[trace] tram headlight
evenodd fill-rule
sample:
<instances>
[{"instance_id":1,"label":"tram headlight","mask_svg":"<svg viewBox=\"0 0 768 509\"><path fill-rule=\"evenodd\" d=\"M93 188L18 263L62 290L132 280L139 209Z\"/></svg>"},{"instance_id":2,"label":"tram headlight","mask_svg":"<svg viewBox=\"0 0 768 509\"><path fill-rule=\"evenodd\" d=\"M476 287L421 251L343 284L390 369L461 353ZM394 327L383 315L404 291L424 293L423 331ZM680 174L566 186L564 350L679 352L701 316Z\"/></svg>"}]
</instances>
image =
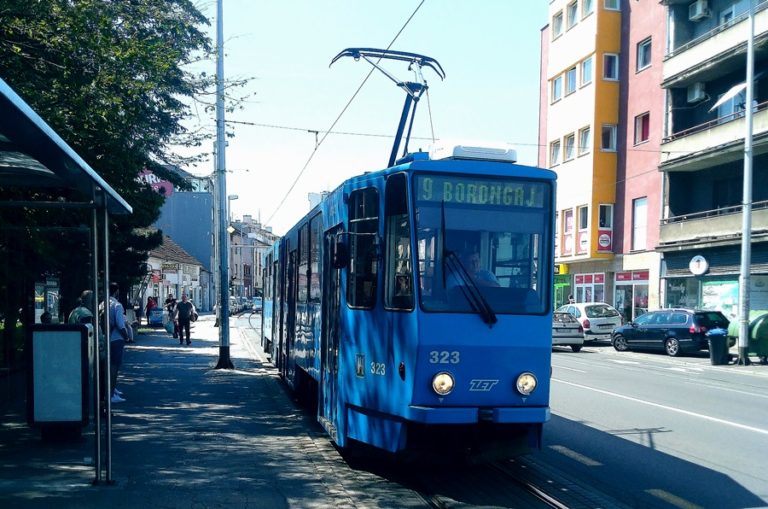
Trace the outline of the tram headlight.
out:
<instances>
[{"instance_id":1,"label":"tram headlight","mask_svg":"<svg viewBox=\"0 0 768 509\"><path fill-rule=\"evenodd\" d=\"M526 372L521 374L517 377L516 384L516 389L521 395L527 396L531 394L536 389L537 383L537 379L531 372Z\"/></svg>"},{"instance_id":2,"label":"tram headlight","mask_svg":"<svg viewBox=\"0 0 768 509\"><path fill-rule=\"evenodd\" d=\"M432 388L437 394L441 396L445 396L451 393L455 385L455 381L452 375L446 372L440 372L435 375L432 380Z\"/></svg>"}]
</instances>

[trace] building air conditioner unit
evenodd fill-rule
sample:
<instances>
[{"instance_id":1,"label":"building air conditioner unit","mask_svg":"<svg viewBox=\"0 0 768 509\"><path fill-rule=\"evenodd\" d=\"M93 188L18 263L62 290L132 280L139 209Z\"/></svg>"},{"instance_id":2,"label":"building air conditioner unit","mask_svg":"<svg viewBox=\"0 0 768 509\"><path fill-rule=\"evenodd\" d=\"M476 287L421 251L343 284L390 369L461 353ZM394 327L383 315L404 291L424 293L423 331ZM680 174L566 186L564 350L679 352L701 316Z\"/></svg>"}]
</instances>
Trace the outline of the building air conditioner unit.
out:
<instances>
[{"instance_id":1,"label":"building air conditioner unit","mask_svg":"<svg viewBox=\"0 0 768 509\"><path fill-rule=\"evenodd\" d=\"M698 21L703 19L709 17L709 11L708 7L707 0L697 0L689 5L689 20L694 21Z\"/></svg>"},{"instance_id":2,"label":"building air conditioner unit","mask_svg":"<svg viewBox=\"0 0 768 509\"><path fill-rule=\"evenodd\" d=\"M697 82L692 84L687 87L687 103L693 103L698 102L704 100L706 97L705 91L705 87L703 82Z\"/></svg>"}]
</instances>

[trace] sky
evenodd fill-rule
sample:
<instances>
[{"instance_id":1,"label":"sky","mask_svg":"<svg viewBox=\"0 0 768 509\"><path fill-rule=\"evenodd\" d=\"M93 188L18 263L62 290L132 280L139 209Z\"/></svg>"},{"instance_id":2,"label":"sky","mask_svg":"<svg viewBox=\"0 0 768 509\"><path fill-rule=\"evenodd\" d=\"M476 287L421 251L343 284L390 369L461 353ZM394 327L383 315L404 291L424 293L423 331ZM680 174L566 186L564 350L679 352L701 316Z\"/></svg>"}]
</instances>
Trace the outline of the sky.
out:
<instances>
[{"instance_id":1,"label":"sky","mask_svg":"<svg viewBox=\"0 0 768 509\"><path fill-rule=\"evenodd\" d=\"M507 142L516 147L520 164L536 165L538 124L540 31L547 21L547 2L536 0L223 0L225 79L251 78L247 88L239 93L251 94L240 110L226 114L227 130L233 133L226 148L227 193L240 197L230 203L234 218L249 214L282 235L309 210L308 193L334 190L347 178L386 167L406 94L378 70L374 72L353 100L353 96L371 69L367 62L344 57L329 67L331 60L343 49L353 47L387 48L394 39L391 49L422 54L436 59L447 73L444 82L430 69L422 70L430 89L418 106L410 150L430 148L433 128L435 138ZM406 62L383 61L381 65L399 80L415 80ZM215 1L207 0L198 6L211 20L211 37L215 41ZM197 175L209 175L213 170L213 161L186 170ZM316 145L341 115L332 131L351 134L329 134L315 151ZM200 114L199 122L212 121ZM215 73L214 61L209 72Z\"/></svg>"}]
</instances>

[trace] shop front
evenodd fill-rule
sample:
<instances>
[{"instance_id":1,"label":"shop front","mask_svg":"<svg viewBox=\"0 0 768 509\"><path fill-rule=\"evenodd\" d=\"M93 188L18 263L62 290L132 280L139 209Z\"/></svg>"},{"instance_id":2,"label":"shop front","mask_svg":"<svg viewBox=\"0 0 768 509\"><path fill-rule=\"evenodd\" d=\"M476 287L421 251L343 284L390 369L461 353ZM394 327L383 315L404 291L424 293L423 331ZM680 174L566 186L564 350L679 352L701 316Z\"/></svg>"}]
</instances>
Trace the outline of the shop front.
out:
<instances>
[{"instance_id":1,"label":"shop front","mask_svg":"<svg viewBox=\"0 0 768 509\"><path fill-rule=\"evenodd\" d=\"M605 302L605 273L588 273L584 274L577 274L574 278L575 293L574 294L575 302L579 303L586 302Z\"/></svg>"},{"instance_id":2,"label":"shop front","mask_svg":"<svg viewBox=\"0 0 768 509\"><path fill-rule=\"evenodd\" d=\"M624 271L615 273L615 293L614 306L622 315L625 322L633 320L648 311L649 275L649 270L634 270L632 271Z\"/></svg>"},{"instance_id":3,"label":"shop front","mask_svg":"<svg viewBox=\"0 0 768 509\"><path fill-rule=\"evenodd\" d=\"M665 294L664 307L678 307L719 310L731 321L739 318L739 296L740 246L723 247L672 253L666 253L664 257L663 272ZM750 310L768 309L768 244L753 244L752 251L752 263L750 269L750 289L749 294Z\"/></svg>"},{"instance_id":4,"label":"shop front","mask_svg":"<svg viewBox=\"0 0 768 509\"><path fill-rule=\"evenodd\" d=\"M567 304L569 296L572 295L571 277L568 273L568 267L564 264L555 264L554 287L554 308L556 309L561 306Z\"/></svg>"}]
</instances>

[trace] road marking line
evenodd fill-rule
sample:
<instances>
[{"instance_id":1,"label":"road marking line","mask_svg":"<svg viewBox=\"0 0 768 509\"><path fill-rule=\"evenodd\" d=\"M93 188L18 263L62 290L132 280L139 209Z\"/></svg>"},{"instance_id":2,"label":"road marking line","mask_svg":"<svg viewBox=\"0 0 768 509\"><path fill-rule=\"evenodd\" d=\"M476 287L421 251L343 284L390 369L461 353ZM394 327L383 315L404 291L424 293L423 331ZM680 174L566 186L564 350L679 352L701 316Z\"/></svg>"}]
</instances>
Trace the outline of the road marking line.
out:
<instances>
[{"instance_id":1,"label":"road marking line","mask_svg":"<svg viewBox=\"0 0 768 509\"><path fill-rule=\"evenodd\" d=\"M588 372L584 370L580 370L563 366L553 366L557 369L562 369L571 371L579 373L585 374Z\"/></svg>"},{"instance_id":2,"label":"road marking line","mask_svg":"<svg viewBox=\"0 0 768 509\"><path fill-rule=\"evenodd\" d=\"M741 429L758 433L768 435L768 429L758 428L729 421L722 419L672 407L624 395L563 380L552 378L552 381L559 382L568 385L585 389L626 400L648 405L654 407L671 411L721 424L727 425Z\"/></svg>"},{"instance_id":3,"label":"road marking line","mask_svg":"<svg viewBox=\"0 0 768 509\"><path fill-rule=\"evenodd\" d=\"M619 364L624 364L639 365L640 363L641 362L637 361L617 360L613 359L610 361Z\"/></svg>"},{"instance_id":4,"label":"road marking line","mask_svg":"<svg viewBox=\"0 0 768 509\"><path fill-rule=\"evenodd\" d=\"M587 466L602 466L602 463L576 452L564 446L558 445L552 445L554 446L549 446L549 448L569 458L574 460Z\"/></svg>"},{"instance_id":5,"label":"road marking line","mask_svg":"<svg viewBox=\"0 0 768 509\"><path fill-rule=\"evenodd\" d=\"M692 503L682 498L660 489L649 489L645 492L681 509L703 509L702 507Z\"/></svg>"}]
</instances>

